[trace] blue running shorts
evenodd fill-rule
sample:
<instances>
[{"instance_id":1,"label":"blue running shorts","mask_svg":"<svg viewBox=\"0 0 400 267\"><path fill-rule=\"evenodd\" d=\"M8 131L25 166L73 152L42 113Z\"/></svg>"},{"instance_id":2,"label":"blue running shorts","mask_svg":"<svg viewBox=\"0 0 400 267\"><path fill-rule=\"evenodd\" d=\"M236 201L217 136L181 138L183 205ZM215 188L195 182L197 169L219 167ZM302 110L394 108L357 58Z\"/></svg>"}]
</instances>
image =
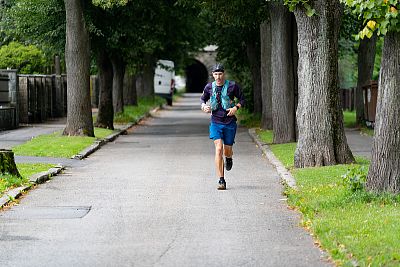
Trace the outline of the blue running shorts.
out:
<instances>
[{"instance_id":1,"label":"blue running shorts","mask_svg":"<svg viewBox=\"0 0 400 267\"><path fill-rule=\"evenodd\" d=\"M211 122L209 127L210 135L209 134L210 139L214 140L222 139L224 144L232 146L234 143L234 141L236 133L237 126L236 121L232 121L231 123L226 125L217 123Z\"/></svg>"}]
</instances>

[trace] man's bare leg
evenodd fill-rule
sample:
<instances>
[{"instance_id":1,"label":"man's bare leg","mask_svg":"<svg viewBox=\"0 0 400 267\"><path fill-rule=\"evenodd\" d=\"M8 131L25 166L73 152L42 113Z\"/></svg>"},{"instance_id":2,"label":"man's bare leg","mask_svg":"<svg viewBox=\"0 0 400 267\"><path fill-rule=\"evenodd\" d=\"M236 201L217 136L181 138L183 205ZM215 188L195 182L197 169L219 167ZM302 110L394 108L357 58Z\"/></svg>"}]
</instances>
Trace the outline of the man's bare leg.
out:
<instances>
[{"instance_id":1,"label":"man's bare leg","mask_svg":"<svg viewBox=\"0 0 400 267\"><path fill-rule=\"evenodd\" d=\"M220 177L224 177L224 171L223 152L223 144L222 139L219 139L214 141L215 147L215 163L217 175Z\"/></svg>"},{"instance_id":2,"label":"man's bare leg","mask_svg":"<svg viewBox=\"0 0 400 267\"><path fill-rule=\"evenodd\" d=\"M226 183L224 177L224 172L223 149L223 143L221 139L219 139L214 141L215 147L215 163L217 175L218 175L220 179L219 182L218 190L225 190L226 188Z\"/></svg>"},{"instance_id":3,"label":"man's bare leg","mask_svg":"<svg viewBox=\"0 0 400 267\"><path fill-rule=\"evenodd\" d=\"M233 151L232 146L224 145L224 156L230 158L232 158L233 155Z\"/></svg>"}]
</instances>

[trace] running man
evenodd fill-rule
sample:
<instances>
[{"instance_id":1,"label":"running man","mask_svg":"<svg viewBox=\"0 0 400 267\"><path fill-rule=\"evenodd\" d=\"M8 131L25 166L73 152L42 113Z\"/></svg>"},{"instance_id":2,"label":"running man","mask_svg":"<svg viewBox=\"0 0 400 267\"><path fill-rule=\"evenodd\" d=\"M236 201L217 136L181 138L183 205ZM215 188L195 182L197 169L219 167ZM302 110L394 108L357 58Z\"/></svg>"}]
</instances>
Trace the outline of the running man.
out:
<instances>
[{"instance_id":1,"label":"running man","mask_svg":"<svg viewBox=\"0 0 400 267\"><path fill-rule=\"evenodd\" d=\"M210 139L214 140L215 148L215 160L216 172L219 178L218 190L226 190L226 183L224 175L224 164L227 171L231 170L233 163L233 152L232 148L235 138L237 126L237 119L235 115L238 109L244 106L244 96L239 86L234 81L225 80L224 66L218 62L212 69L212 74L215 81L206 85L201 96L201 108L204 112L209 113L211 112L211 121L209 129L210 135L209 134ZM235 98L239 99L236 105L235 103ZM205 104L210 100L210 105ZM225 156L225 165L224 163L223 156Z\"/></svg>"}]
</instances>

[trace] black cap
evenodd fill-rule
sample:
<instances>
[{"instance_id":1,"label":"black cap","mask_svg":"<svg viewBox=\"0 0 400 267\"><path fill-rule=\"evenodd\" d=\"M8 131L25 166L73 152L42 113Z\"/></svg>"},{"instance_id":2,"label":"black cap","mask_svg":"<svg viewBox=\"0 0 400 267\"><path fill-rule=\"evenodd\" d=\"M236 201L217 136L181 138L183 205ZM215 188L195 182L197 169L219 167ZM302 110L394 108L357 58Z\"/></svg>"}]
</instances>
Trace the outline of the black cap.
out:
<instances>
[{"instance_id":1,"label":"black cap","mask_svg":"<svg viewBox=\"0 0 400 267\"><path fill-rule=\"evenodd\" d=\"M215 64L212 68L212 72L224 72L224 66L220 63Z\"/></svg>"}]
</instances>

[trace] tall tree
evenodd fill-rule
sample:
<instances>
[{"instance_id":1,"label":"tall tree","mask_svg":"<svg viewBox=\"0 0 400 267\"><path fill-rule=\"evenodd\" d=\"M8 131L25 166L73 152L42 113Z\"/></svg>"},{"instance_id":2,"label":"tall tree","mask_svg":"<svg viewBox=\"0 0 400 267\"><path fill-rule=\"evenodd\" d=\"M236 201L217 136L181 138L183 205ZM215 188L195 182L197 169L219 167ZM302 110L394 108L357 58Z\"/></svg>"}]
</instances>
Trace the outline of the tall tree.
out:
<instances>
[{"instance_id":1,"label":"tall tree","mask_svg":"<svg viewBox=\"0 0 400 267\"><path fill-rule=\"evenodd\" d=\"M253 95L254 113L261 114L262 110L262 105L261 78L261 65L260 56L261 52L260 47L259 36L257 36L256 40L245 40L246 46L246 50L250 69L252 78L253 91ZM257 29L257 33L259 33L259 29Z\"/></svg>"},{"instance_id":2,"label":"tall tree","mask_svg":"<svg viewBox=\"0 0 400 267\"><path fill-rule=\"evenodd\" d=\"M298 140L295 155L295 167L322 166L354 162L354 158L348 146L343 125L343 116L338 91L338 36L342 7L338 0L314 0L307 2L307 6L297 5L294 11L298 27L298 49L299 55L298 78L298 105L297 110ZM312 15L313 11L317 15Z\"/></svg>"},{"instance_id":3,"label":"tall tree","mask_svg":"<svg viewBox=\"0 0 400 267\"><path fill-rule=\"evenodd\" d=\"M364 110L364 106L363 87L371 83L372 75L373 75L376 49L377 35L375 34L370 38L365 38L360 40L358 51L358 57L357 61L358 65L358 74L356 91L355 96L356 104L355 102L356 116L356 123L359 125L363 125L365 121Z\"/></svg>"},{"instance_id":4,"label":"tall tree","mask_svg":"<svg viewBox=\"0 0 400 267\"><path fill-rule=\"evenodd\" d=\"M131 73L129 69L126 72L125 70L124 81L124 85L123 89L124 97L123 95L124 105L137 105L137 99L136 80L136 76L132 74Z\"/></svg>"},{"instance_id":5,"label":"tall tree","mask_svg":"<svg viewBox=\"0 0 400 267\"><path fill-rule=\"evenodd\" d=\"M113 83L112 90L113 96L112 94L114 113L124 112L123 111L124 102L123 95L123 85L126 67L126 64L123 59L120 55L113 55L112 54L111 59L113 70Z\"/></svg>"},{"instance_id":6,"label":"tall tree","mask_svg":"<svg viewBox=\"0 0 400 267\"><path fill-rule=\"evenodd\" d=\"M294 23L294 17L284 5L283 1L271 3L270 10L271 22L271 26L274 30L272 32L272 51L271 55L272 67L272 106L274 143L286 143L295 141L296 136L295 123L295 105L294 101L295 85L295 70L297 70L293 60L294 54L298 52L293 50L293 30L295 30Z\"/></svg>"},{"instance_id":7,"label":"tall tree","mask_svg":"<svg viewBox=\"0 0 400 267\"><path fill-rule=\"evenodd\" d=\"M346 0L345 2L354 9L355 12L362 15L365 20L365 26L358 36L361 38L371 38L376 30L378 35L385 35L378 89L378 97L375 122L375 128L372 151L372 156L366 183L367 189L374 192L383 192L400 193L400 125L399 121L400 111L400 23L398 19L398 15L400 7L400 2L392 0L376 1L354 1ZM364 3L368 2L368 6Z\"/></svg>"},{"instance_id":8,"label":"tall tree","mask_svg":"<svg viewBox=\"0 0 400 267\"><path fill-rule=\"evenodd\" d=\"M65 135L81 135L94 136L93 124L90 101L90 70L89 72L90 62L89 35L86 26L83 10L82 1L78 0L65 1L66 19L66 44L65 48L67 77L67 123L63 133Z\"/></svg>"},{"instance_id":9,"label":"tall tree","mask_svg":"<svg viewBox=\"0 0 400 267\"><path fill-rule=\"evenodd\" d=\"M112 97L113 75L113 69L111 61L108 53L105 49L98 51L97 61L97 65L99 70L99 84L100 88L99 97L99 103L97 119L95 125L97 127L109 129L114 129L113 123L114 113L112 102Z\"/></svg>"},{"instance_id":10,"label":"tall tree","mask_svg":"<svg viewBox=\"0 0 400 267\"><path fill-rule=\"evenodd\" d=\"M400 32L392 31L385 35L378 91L378 97L375 124L375 131L372 152L372 157L367 180L367 188L372 191L385 192L400 193L400 122L399 124L400 111Z\"/></svg>"},{"instance_id":11,"label":"tall tree","mask_svg":"<svg viewBox=\"0 0 400 267\"><path fill-rule=\"evenodd\" d=\"M260 34L261 56L260 58L261 62L261 86L262 110L261 127L264 129L272 130L273 126L272 107L272 62L271 58L272 44L271 20L268 11L266 15L265 21L261 23L260 28Z\"/></svg>"},{"instance_id":12,"label":"tall tree","mask_svg":"<svg viewBox=\"0 0 400 267\"><path fill-rule=\"evenodd\" d=\"M364 100L363 87L369 84L373 75L376 50L377 35L376 34L370 38L365 38L357 40L354 37L355 33L360 31L364 27L362 18L360 19L359 15L352 12L351 8L345 7L340 30L339 51L339 57L343 59L351 58L350 55L357 54L357 83L355 93L354 95L355 99L356 121L357 125L361 126L365 124L364 113Z\"/></svg>"}]
</instances>

